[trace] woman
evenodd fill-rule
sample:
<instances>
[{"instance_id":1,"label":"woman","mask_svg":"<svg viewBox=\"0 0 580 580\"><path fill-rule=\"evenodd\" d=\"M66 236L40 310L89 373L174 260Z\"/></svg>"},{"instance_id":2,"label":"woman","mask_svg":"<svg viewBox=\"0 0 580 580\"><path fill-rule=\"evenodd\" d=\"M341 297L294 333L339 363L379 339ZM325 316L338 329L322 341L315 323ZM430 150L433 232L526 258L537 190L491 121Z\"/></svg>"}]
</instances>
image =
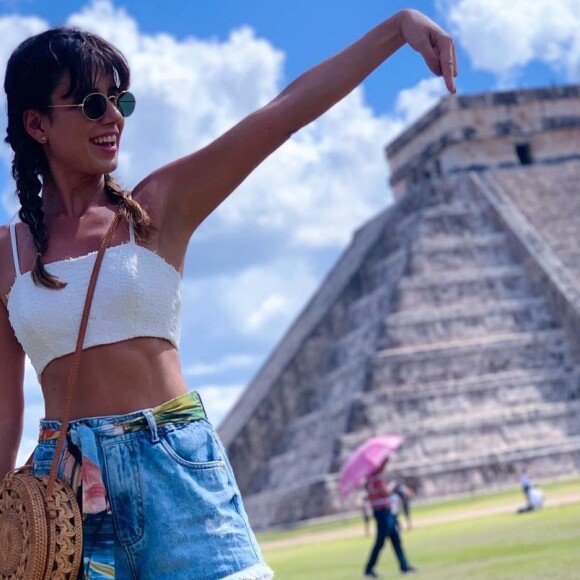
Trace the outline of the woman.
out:
<instances>
[{"instance_id":1,"label":"woman","mask_svg":"<svg viewBox=\"0 0 580 580\"><path fill-rule=\"evenodd\" d=\"M298 130L329 109L406 42L422 54L432 72L443 77L450 92L455 93L456 60L452 39L421 13L406 9L385 21L348 48L302 75L266 106L253 113L203 149L154 171L128 195L110 175L116 169L124 120L132 111L128 65L116 49L95 35L59 28L28 39L11 55L5 79L9 120L7 141L14 151L13 172L21 205L19 224L0 228L0 400L0 479L14 466L22 428L24 351L35 365L45 400L46 419L41 422L40 441L32 459L35 473L46 473L51 463L84 296L96 251L118 206L123 217L104 259L93 303L72 409L68 448L60 463L60 473L79 489L84 514L84 572L92 578L211 579L271 579L249 524L224 449L206 418L198 395L189 390L181 374L178 352L180 283L188 241L200 223L243 181L254 168Z\"/></svg>"}]
</instances>

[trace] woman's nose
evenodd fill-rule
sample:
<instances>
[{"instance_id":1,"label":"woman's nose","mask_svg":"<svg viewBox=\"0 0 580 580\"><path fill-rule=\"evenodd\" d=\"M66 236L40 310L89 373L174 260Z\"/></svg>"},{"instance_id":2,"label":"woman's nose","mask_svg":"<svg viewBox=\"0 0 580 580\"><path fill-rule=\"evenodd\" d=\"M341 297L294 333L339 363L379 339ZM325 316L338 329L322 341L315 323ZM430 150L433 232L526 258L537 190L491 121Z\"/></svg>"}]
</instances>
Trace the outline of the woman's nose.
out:
<instances>
[{"instance_id":1,"label":"woman's nose","mask_svg":"<svg viewBox=\"0 0 580 580\"><path fill-rule=\"evenodd\" d=\"M115 100L111 99L107 99L107 108L105 114L101 119L104 124L108 124L113 123L118 124L123 121L123 116L118 108Z\"/></svg>"}]
</instances>

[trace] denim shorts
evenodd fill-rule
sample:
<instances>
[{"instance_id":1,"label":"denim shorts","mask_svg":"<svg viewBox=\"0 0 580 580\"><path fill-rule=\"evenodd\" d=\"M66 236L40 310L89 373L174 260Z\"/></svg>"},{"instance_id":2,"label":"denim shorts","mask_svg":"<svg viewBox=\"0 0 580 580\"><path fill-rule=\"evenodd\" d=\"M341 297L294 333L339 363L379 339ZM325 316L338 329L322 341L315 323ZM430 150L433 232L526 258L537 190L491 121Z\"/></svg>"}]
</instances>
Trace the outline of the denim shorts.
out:
<instances>
[{"instance_id":1,"label":"denim shorts","mask_svg":"<svg viewBox=\"0 0 580 580\"><path fill-rule=\"evenodd\" d=\"M190 392L158 407L128 414L80 419L70 423L64 452L59 463L59 476L67 480L76 491L83 514L83 578L105 578L155 580L264 580L273 578L273 573L265 563L248 521L230 463L215 430L206 418L198 394ZM40 441L33 455L33 473L46 476L50 470L60 427L60 422L42 420Z\"/></svg>"}]
</instances>

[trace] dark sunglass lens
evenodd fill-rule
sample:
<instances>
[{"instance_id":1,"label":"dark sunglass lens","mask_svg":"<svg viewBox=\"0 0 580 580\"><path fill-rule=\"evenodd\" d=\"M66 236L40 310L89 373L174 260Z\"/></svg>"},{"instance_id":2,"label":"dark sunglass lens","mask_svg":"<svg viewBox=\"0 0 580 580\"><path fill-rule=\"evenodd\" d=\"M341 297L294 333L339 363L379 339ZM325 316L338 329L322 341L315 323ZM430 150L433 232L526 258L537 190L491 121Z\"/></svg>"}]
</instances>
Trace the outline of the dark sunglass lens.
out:
<instances>
[{"instance_id":1,"label":"dark sunglass lens","mask_svg":"<svg viewBox=\"0 0 580 580\"><path fill-rule=\"evenodd\" d=\"M104 116L105 112L106 112L107 102L106 98L103 95L95 93L87 96L83 102L83 110L86 117L92 120L97 120Z\"/></svg>"},{"instance_id":2,"label":"dark sunglass lens","mask_svg":"<svg viewBox=\"0 0 580 580\"><path fill-rule=\"evenodd\" d=\"M135 96L131 93L126 91L119 94L117 101L117 106L121 113L124 117L128 117L134 112L136 103Z\"/></svg>"}]
</instances>

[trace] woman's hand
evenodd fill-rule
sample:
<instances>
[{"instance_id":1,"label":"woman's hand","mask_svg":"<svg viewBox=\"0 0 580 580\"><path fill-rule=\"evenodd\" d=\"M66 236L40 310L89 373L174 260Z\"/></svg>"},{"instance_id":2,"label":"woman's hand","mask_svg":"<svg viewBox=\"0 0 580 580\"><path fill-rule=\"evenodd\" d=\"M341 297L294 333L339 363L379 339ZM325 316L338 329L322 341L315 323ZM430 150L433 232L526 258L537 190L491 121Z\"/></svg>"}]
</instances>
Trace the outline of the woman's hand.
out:
<instances>
[{"instance_id":1,"label":"woman's hand","mask_svg":"<svg viewBox=\"0 0 580 580\"><path fill-rule=\"evenodd\" d=\"M415 10L408 9L399 12L399 27L402 40L422 55L428 67L435 75L444 77L446 86L450 93L455 94L456 90L454 79L458 73L458 67L453 38L426 16Z\"/></svg>"}]
</instances>

